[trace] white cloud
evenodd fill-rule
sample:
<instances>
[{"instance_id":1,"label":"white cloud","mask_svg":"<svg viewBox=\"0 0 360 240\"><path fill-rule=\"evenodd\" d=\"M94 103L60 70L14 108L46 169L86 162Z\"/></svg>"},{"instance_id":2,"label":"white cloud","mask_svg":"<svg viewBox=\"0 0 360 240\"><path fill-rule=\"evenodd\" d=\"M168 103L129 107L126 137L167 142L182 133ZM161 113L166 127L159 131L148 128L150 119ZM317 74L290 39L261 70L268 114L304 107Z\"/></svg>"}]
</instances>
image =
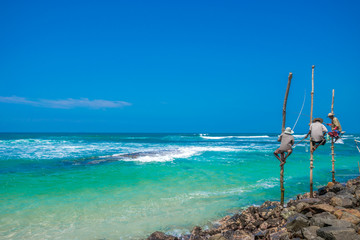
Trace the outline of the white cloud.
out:
<instances>
[{"instance_id":1,"label":"white cloud","mask_svg":"<svg viewBox=\"0 0 360 240\"><path fill-rule=\"evenodd\" d=\"M19 97L15 96L7 97L0 96L0 102L6 103L21 104L29 105L39 107L52 108L56 108L67 109L80 107L87 108L99 109L104 108L119 108L132 105L130 103L123 101L112 101L99 99L91 100L87 98L74 99L72 98L56 100L45 99L31 100L23 97Z\"/></svg>"}]
</instances>

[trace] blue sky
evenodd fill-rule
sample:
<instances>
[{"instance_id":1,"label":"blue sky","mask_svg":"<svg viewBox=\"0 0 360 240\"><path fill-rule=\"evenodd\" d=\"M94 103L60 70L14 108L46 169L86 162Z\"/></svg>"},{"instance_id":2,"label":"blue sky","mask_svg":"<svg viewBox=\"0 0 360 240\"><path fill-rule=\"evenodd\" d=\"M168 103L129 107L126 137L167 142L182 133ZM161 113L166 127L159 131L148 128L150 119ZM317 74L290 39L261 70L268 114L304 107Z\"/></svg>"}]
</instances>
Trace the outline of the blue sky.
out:
<instances>
[{"instance_id":1,"label":"blue sky","mask_svg":"<svg viewBox=\"0 0 360 240\"><path fill-rule=\"evenodd\" d=\"M281 132L282 107L289 71L294 74L288 102L287 125L292 127L298 115L306 90L307 100L295 132L307 132L310 109L311 65L315 65L315 84L314 117L325 117L330 110L332 89L335 89L335 114L339 117L344 129L349 132L360 132L359 92L360 88L360 2L354 1L136 1L0 1L0 131L63 132L231 132L247 133Z\"/></svg>"}]
</instances>

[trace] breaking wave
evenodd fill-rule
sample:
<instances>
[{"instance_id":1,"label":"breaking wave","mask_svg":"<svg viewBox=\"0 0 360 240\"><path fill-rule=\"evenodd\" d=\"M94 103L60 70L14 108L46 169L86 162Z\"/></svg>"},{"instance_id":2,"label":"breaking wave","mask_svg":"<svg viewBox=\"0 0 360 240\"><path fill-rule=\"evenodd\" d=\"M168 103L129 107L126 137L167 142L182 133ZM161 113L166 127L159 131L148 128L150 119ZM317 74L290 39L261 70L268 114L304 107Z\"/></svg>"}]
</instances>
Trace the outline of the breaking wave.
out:
<instances>
[{"instance_id":1,"label":"breaking wave","mask_svg":"<svg viewBox=\"0 0 360 240\"><path fill-rule=\"evenodd\" d=\"M222 139L227 139L236 138L243 139L260 138L269 138L271 137L267 135L251 136L209 136L205 134L200 134L200 137L206 139L211 139L215 140Z\"/></svg>"}]
</instances>

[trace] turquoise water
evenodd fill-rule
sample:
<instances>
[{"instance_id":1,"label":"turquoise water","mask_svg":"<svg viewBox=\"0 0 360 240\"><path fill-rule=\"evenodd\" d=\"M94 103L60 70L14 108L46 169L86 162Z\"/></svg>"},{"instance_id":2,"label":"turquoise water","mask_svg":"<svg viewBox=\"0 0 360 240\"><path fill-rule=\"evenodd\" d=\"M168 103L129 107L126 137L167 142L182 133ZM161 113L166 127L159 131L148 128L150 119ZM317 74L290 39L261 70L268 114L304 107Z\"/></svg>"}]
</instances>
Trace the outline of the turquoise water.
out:
<instances>
[{"instance_id":1,"label":"turquoise water","mask_svg":"<svg viewBox=\"0 0 360 240\"><path fill-rule=\"evenodd\" d=\"M276 134L250 134L244 135L230 134L33 134L0 134L0 239L134 239L143 238L154 231L159 230L174 234L186 233L195 225L205 226L217 219L251 204L259 204L266 200L279 200L279 161L271 154L278 146ZM288 200L295 195L309 190L309 155L307 143L297 146L285 166L285 196ZM352 139L360 139L360 135L345 135L343 144L336 144L336 177L339 182L359 175L358 164L360 156ZM318 187L331 181L331 166L330 143L316 150L314 165L314 186ZM297 141L304 135L295 135Z\"/></svg>"}]
</instances>

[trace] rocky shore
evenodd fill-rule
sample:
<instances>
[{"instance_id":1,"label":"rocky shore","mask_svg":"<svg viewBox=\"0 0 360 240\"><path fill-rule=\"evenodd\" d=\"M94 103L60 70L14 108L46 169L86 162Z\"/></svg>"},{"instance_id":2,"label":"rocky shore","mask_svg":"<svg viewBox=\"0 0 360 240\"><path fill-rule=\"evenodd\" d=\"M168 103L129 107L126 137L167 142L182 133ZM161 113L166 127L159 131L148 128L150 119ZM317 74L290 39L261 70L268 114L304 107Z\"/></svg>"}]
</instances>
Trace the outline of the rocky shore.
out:
<instances>
[{"instance_id":1,"label":"rocky shore","mask_svg":"<svg viewBox=\"0 0 360 240\"><path fill-rule=\"evenodd\" d=\"M335 240L333 239L350 240L360 240L360 177L350 180L346 184L334 183L329 182L327 186L318 189L314 194L314 198L309 198L309 193L297 196L296 200L290 200L285 206L281 206L279 202L266 201L261 206L257 207L252 206L241 212L232 216L227 216L218 221L218 224L214 224L210 229L204 230L197 226L193 228L191 234L185 235L178 237L167 235L162 232L154 232L146 239L151 240L199 240L203 239L214 240L223 240L227 239L236 240L249 240L264 239L275 240L298 239Z\"/></svg>"}]
</instances>

